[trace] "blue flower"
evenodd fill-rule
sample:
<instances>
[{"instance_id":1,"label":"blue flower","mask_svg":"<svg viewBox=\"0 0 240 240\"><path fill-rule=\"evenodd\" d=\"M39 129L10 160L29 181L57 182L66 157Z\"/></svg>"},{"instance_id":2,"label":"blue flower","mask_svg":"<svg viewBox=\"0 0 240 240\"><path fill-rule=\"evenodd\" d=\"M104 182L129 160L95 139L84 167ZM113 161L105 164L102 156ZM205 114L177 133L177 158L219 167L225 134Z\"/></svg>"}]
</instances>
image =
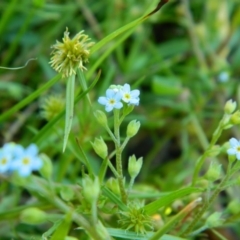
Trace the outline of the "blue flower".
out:
<instances>
[{"instance_id":1,"label":"blue flower","mask_svg":"<svg viewBox=\"0 0 240 240\"><path fill-rule=\"evenodd\" d=\"M4 152L2 148L0 151L0 173L5 173L9 171L10 170L11 162L12 164L12 159L11 154L5 151Z\"/></svg>"},{"instance_id":2,"label":"blue flower","mask_svg":"<svg viewBox=\"0 0 240 240\"><path fill-rule=\"evenodd\" d=\"M20 176L25 177L29 176L33 170L39 170L42 166L43 165L42 161L38 156L38 149L36 145L35 144L31 144L28 148L25 149L21 146L17 146L15 149L15 154L16 154L11 165L11 169L14 170L16 170L19 174Z\"/></svg>"},{"instance_id":3,"label":"blue flower","mask_svg":"<svg viewBox=\"0 0 240 240\"><path fill-rule=\"evenodd\" d=\"M138 90L132 90L131 92L130 85L128 84L124 84L124 86L123 86L121 91L122 93L122 100L127 103L129 104L127 105L139 105L139 99L140 91Z\"/></svg>"},{"instance_id":4,"label":"blue flower","mask_svg":"<svg viewBox=\"0 0 240 240\"><path fill-rule=\"evenodd\" d=\"M13 159L15 155L15 150L17 145L16 144L11 142L12 143L6 143L0 150L0 173L5 173L10 172L12 164Z\"/></svg>"},{"instance_id":5,"label":"blue flower","mask_svg":"<svg viewBox=\"0 0 240 240\"><path fill-rule=\"evenodd\" d=\"M229 141L231 148L230 147L227 151L228 155L235 155L238 160L240 160L240 141L239 141L235 138L231 138Z\"/></svg>"},{"instance_id":6,"label":"blue flower","mask_svg":"<svg viewBox=\"0 0 240 240\"><path fill-rule=\"evenodd\" d=\"M106 97L99 97L98 101L101 105L105 105L105 110L108 112L112 111L114 108L119 109L123 107L123 105L121 101L122 97L122 95L120 91L116 91L115 89L107 89L106 93Z\"/></svg>"}]
</instances>

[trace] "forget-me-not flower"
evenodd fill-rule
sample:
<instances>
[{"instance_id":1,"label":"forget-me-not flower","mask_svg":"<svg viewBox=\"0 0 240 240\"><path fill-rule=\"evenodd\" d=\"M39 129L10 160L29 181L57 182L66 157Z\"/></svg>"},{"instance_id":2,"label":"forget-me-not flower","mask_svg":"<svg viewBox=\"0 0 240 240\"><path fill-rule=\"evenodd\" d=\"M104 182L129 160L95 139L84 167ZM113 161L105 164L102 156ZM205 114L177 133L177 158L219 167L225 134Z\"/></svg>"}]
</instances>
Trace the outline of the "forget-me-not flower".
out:
<instances>
[{"instance_id":1,"label":"forget-me-not flower","mask_svg":"<svg viewBox=\"0 0 240 240\"><path fill-rule=\"evenodd\" d=\"M235 138L231 138L229 141L231 148L230 147L227 151L228 155L235 155L238 160L240 160L240 141L239 141Z\"/></svg>"},{"instance_id":2,"label":"forget-me-not flower","mask_svg":"<svg viewBox=\"0 0 240 240\"><path fill-rule=\"evenodd\" d=\"M31 144L28 148L25 149L21 146L17 146L15 150L16 157L14 158L12 163L11 166L12 170L14 170L18 172L20 176L25 177L29 176L33 170L39 170L42 166L43 165L42 161L38 156L38 149L36 145L35 144Z\"/></svg>"},{"instance_id":3,"label":"forget-me-not flower","mask_svg":"<svg viewBox=\"0 0 240 240\"><path fill-rule=\"evenodd\" d=\"M105 110L108 112L112 111L114 108L119 109L123 107L123 105L121 101L122 97L122 95L120 91L116 91L113 89L107 89L106 93L106 97L99 97L98 102L103 105L105 105Z\"/></svg>"},{"instance_id":4,"label":"forget-me-not flower","mask_svg":"<svg viewBox=\"0 0 240 240\"><path fill-rule=\"evenodd\" d=\"M127 105L139 105L139 99L140 91L138 90L132 90L131 92L130 85L128 84L124 84L124 87L123 85L121 92L122 90L122 100L127 103L129 104Z\"/></svg>"},{"instance_id":5,"label":"forget-me-not flower","mask_svg":"<svg viewBox=\"0 0 240 240\"><path fill-rule=\"evenodd\" d=\"M10 172L13 160L13 159L15 156L15 151L17 144L11 142L3 145L3 146L0 150L0 173L5 173Z\"/></svg>"}]
</instances>

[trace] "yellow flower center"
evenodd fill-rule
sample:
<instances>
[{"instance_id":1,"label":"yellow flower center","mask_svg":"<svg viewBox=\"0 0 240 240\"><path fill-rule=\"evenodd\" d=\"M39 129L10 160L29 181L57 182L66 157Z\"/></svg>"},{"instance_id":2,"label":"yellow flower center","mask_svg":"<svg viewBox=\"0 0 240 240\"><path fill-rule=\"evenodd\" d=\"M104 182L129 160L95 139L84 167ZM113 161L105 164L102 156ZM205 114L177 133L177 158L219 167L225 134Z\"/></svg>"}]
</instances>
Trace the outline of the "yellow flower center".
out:
<instances>
[{"instance_id":1,"label":"yellow flower center","mask_svg":"<svg viewBox=\"0 0 240 240\"><path fill-rule=\"evenodd\" d=\"M24 165L28 165L30 162L29 158L23 158L22 162Z\"/></svg>"},{"instance_id":2,"label":"yellow flower center","mask_svg":"<svg viewBox=\"0 0 240 240\"><path fill-rule=\"evenodd\" d=\"M124 95L126 99L130 99L131 98L130 94L127 93Z\"/></svg>"},{"instance_id":3,"label":"yellow flower center","mask_svg":"<svg viewBox=\"0 0 240 240\"><path fill-rule=\"evenodd\" d=\"M115 102L115 100L114 99L110 99L109 102L110 104L114 104Z\"/></svg>"},{"instance_id":4,"label":"yellow flower center","mask_svg":"<svg viewBox=\"0 0 240 240\"><path fill-rule=\"evenodd\" d=\"M238 146L237 149L238 152L240 152L240 146Z\"/></svg>"},{"instance_id":5,"label":"yellow flower center","mask_svg":"<svg viewBox=\"0 0 240 240\"><path fill-rule=\"evenodd\" d=\"M7 164L7 159L6 158L2 158L1 161L1 165L3 165Z\"/></svg>"}]
</instances>

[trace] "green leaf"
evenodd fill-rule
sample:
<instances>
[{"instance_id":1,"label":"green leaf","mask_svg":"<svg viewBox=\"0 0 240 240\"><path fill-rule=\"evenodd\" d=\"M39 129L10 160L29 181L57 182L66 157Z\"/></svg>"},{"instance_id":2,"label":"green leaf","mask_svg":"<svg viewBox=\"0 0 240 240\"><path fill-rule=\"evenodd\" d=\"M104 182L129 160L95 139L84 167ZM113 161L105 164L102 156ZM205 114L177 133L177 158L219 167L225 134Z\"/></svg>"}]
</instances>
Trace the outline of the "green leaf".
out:
<instances>
[{"instance_id":1,"label":"green leaf","mask_svg":"<svg viewBox=\"0 0 240 240\"><path fill-rule=\"evenodd\" d=\"M126 211L128 210L127 206L123 203L119 197L112 192L106 187L102 187L102 191L103 195L105 195L107 197L121 209L119 210Z\"/></svg>"},{"instance_id":2,"label":"green leaf","mask_svg":"<svg viewBox=\"0 0 240 240\"><path fill-rule=\"evenodd\" d=\"M74 93L75 79L75 75L72 75L68 78L67 83L66 95L65 120L65 125L64 138L63 147L63 151L64 153L67 143L69 134L71 129L73 117L74 111Z\"/></svg>"},{"instance_id":3,"label":"green leaf","mask_svg":"<svg viewBox=\"0 0 240 240\"><path fill-rule=\"evenodd\" d=\"M175 191L171 193L166 196L162 197L159 199L148 204L144 207L146 213L150 215L151 215L157 212L159 208L169 205L177 199L184 197L192 193L200 192L202 191L198 188L192 187L189 187Z\"/></svg>"},{"instance_id":4,"label":"green leaf","mask_svg":"<svg viewBox=\"0 0 240 240\"><path fill-rule=\"evenodd\" d=\"M63 221L61 223L57 228L52 237L51 236L51 240L57 240L64 239L68 234L69 230L71 226L72 220L72 212L68 212L65 217Z\"/></svg>"},{"instance_id":5,"label":"green leaf","mask_svg":"<svg viewBox=\"0 0 240 240\"><path fill-rule=\"evenodd\" d=\"M107 228L107 230L112 237L116 237L118 238L132 240L130 239L137 240L147 240L155 233L151 232L151 233L149 232L145 234L142 234L134 232L128 231L121 229ZM162 236L159 240L185 240L187 239L165 234L167 235Z\"/></svg>"},{"instance_id":6,"label":"green leaf","mask_svg":"<svg viewBox=\"0 0 240 240\"><path fill-rule=\"evenodd\" d=\"M39 89L35 91L27 97L14 106L4 113L0 115L0 122L6 119L22 108L30 103L36 98L42 94L43 92L49 88L59 80L60 80L61 76L59 73L58 75L53 78L40 88Z\"/></svg>"}]
</instances>

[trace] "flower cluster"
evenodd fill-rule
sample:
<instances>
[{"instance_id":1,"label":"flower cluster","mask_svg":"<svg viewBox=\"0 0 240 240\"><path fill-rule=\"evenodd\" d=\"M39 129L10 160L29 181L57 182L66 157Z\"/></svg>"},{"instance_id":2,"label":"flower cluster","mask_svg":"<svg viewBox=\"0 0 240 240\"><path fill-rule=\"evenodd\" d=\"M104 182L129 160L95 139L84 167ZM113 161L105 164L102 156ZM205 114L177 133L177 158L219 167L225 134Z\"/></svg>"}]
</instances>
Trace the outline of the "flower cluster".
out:
<instances>
[{"instance_id":1,"label":"flower cluster","mask_svg":"<svg viewBox=\"0 0 240 240\"><path fill-rule=\"evenodd\" d=\"M38 170L42 167L43 163L41 159L39 158L38 153L38 149L36 145L35 144L31 144L30 146L25 149L20 145L13 143L6 143L0 150L0 172L1 174L6 173L10 173L14 171L18 172L19 176L26 177L30 175L32 171L37 170Z\"/></svg>"},{"instance_id":2,"label":"flower cluster","mask_svg":"<svg viewBox=\"0 0 240 240\"><path fill-rule=\"evenodd\" d=\"M66 31L64 33L63 42L59 42L59 41L54 45L51 47L53 48L51 61L50 62L51 66L58 72L62 73L63 77L68 77L72 75L75 75L76 73L77 68L79 68L83 71L84 70L86 70L86 68L83 64L88 62L88 60L90 53L90 48L94 44L93 42L89 42L90 40L87 35L83 34L83 31L79 32L73 39L70 39L68 30L66 27Z\"/></svg>"},{"instance_id":3,"label":"flower cluster","mask_svg":"<svg viewBox=\"0 0 240 240\"><path fill-rule=\"evenodd\" d=\"M112 111L115 107L115 109L120 109L123 107L123 103L121 101L128 104L129 105L139 105L139 100L140 91L138 90L132 90L132 92L129 84L124 84L123 86L117 85L118 86L114 85L110 86L110 88L106 90L106 96L102 97L99 97L98 102L103 105L105 106L105 110L108 112Z\"/></svg>"}]
</instances>

